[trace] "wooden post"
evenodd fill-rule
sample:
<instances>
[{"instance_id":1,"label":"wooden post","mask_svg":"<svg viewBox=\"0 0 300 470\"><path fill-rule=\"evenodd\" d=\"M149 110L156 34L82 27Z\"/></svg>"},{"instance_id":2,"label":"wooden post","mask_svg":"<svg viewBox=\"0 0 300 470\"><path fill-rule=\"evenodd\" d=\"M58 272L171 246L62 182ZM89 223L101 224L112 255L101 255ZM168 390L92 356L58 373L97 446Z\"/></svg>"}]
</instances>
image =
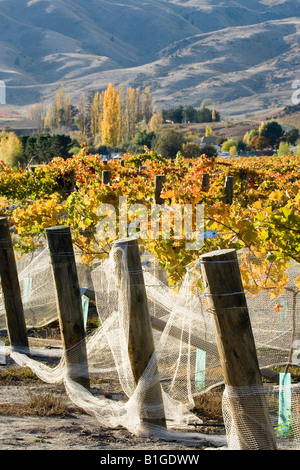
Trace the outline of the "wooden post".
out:
<instances>
[{"instance_id":1,"label":"wooden post","mask_svg":"<svg viewBox=\"0 0 300 470\"><path fill-rule=\"evenodd\" d=\"M233 419L241 450L275 450L276 446L275 438L268 411L266 399L261 387L263 387L249 315L240 272L236 250L220 250L205 254L200 257L203 278L206 286L207 300L213 314L215 332L225 383L233 392L248 390L249 396L242 396L237 399L229 394L229 398ZM247 428L247 436L251 436L256 448L251 449L251 445L245 436L245 424ZM251 387L256 388L256 392L251 393Z\"/></svg>"},{"instance_id":2,"label":"wooden post","mask_svg":"<svg viewBox=\"0 0 300 470\"><path fill-rule=\"evenodd\" d=\"M231 205L233 201L233 193L234 181L234 177L230 176L227 176L225 182L225 198L224 202Z\"/></svg>"},{"instance_id":3,"label":"wooden post","mask_svg":"<svg viewBox=\"0 0 300 470\"><path fill-rule=\"evenodd\" d=\"M202 176L202 190L206 192L207 190L208 192L210 180L210 175L206 173L205 172Z\"/></svg>"},{"instance_id":4,"label":"wooden post","mask_svg":"<svg viewBox=\"0 0 300 470\"><path fill-rule=\"evenodd\" d=\"M102 173L102 184L104 184L109 185L111 181L111 171L107 170L104 170Z\"/></svg>"},{"instance_id":5,"label":"wooden post","mask_svg":"<svg viewBox=\"0 0 300 470\"><path fill-rule=\"evenodd\" d=\"M128 352L135 385L136 387L145 370L150 360L155 360L154 353L155 349L151 325L146 292L140 256L138 243L135 237L114 241L113 249L120 248L126 257L126 261L129 275L130 293L129 333L128 346ZM144 404L141 403L140 418L143 423L150 423L161 426L166 427L161 387L158 381L145 392ZM151 408L157 409L160 416L151 417L151 410L148 416L147 405ZM120 265L121 261L120 257L115 256L117 275L120 276ZM157 369L154 368L153 375L157 375Z\"/></svg>"},{"instance_id":6,"label":"wooden post","mask_svg":"<svg viewBox=\"0 0 300 470\"><path fill-rule=\"evenodd\" d=\"M66 194L69 195L74 192L75 188L75 171L73 170L71 170L69 177L68 186L66 190Z\"/></svg>"},{"instance_id":7,"label":"wooden post","mask_svg":"<svg viewBox=\"0 0 300 470\"><path fill-rule=\"evenodd\" d=\"M244 173L241 173L241 181L245 181L245 182L249 183L249 176L246 172L242 172Z\"/></svg>"},{"instance_id":8,"label":"wooden post","mask_svg":"<svg viewBox=\"0 0 300 470\"><path fill-rule=\"evenodd\" d=\"M156 204L164 204L165 202L166 201L162 198L160 196L163 189L163 186L165 182L165 175L156 175L155 178L155 200Z\"/></svg>"},{"instance_id":9,"label":"wooden post","mask_svg":"<svg viewBox=\"0 0 300 470\"><path fill-rule=\"evenodd\" d=\"M89 389L88 369L83 312L78 277L70 229L68 226L58 226L45 229L49 247L53 274L56 291L56 297L59 321L62 337L62 341L65 353L69 376L75 381Z\"/></svg>"},{"instance_id":10,"label":"wooden post","mask_svg":"<svg viewBox=\"0 0 300 470\"><path fill-rule=\"evenodd\" d=\"M11 346L15 350L19 350L25 352L29 352L29 346L25 319L21 293L14 251L7 218L2 216L0 219L0 273L2 288L3 300L5 311L8 334Z\"/></svg>"}]
</instances>

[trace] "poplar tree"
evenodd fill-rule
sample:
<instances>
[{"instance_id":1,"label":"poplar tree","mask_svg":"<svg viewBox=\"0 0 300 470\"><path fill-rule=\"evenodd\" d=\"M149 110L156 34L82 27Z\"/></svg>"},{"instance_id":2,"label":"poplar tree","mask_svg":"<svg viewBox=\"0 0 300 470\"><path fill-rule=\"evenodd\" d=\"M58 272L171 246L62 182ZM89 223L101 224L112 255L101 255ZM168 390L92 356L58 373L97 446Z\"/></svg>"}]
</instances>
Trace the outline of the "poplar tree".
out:
<instances>
[{"instance_id":1,"label":"poplar tree","mask_svg":"<svg viewBox=\"0 0 300 470\"><path fill-rule=\"evenodd\" d=\"M103 106L102 134L102 143L113 147L117 146L118 142L119 134L119 97L118 93L113 84L109 83L108 87L104 93Z\"/></svg>"},{"instance_id":2,"label":"poplar tree","mask_svg":"<svg viewBox=\"0 0 300 470\"><path fill-rule=\"evenodd\" d=\"M133 139L135 135L136 129L137 118L136 95L135 91L136 90L131 87L130 86L127 90L126 97L126 109L125 113L126 117L125 116L126 128L126 137L127 141L129 141Z\"/></svg>"},{"instance_id":3,"label":"poplar tree","mask_svg":"<svg viewBox=\"0 0 300 470\"><path fill-rule=\"evenodd\" d=\"M151 131L152 131L156 134L160 133L162 131L163 127L164 120L163 119L163 115L161 110L160 110L155 113L152 116L149 122L148 126L150 130Z\"/></svg>"},{"instance_id":4,"label":"poplar tree","mask_svg":"<svg viewBox=\"0 0 300 470\"><path fill-rule=\"evenodd\" d=\"M91 132L94 139L102 133L102 126L103 106L104 92L95 92L90 108L90 121L91 119L90 128Z\"/></svg>"},{"instance_id":5,"label":"poplar tree","mask_svg":"<svg viewBox=\"0 0 300 470\"><path fill-rule=\"evenodd\" d=\"M152 99L149 87L146 87L143 94L142 113L143 119L145 120L146 124L148 124L151 118L153 113L152 104Z\"/></svg>"},{"instance_id":6,"label":"poplar tree","mask_svg":"<svg viewBox=\"0 0 300 470\"><path fill-rule=\"evenodd\" d=\"M83 92L80 97L78 108L78 113L76 122L81 134L81 139L85 139L86 138L87 124L86 103L85 99L85 95Z\"/></svg>"}]
</instances>

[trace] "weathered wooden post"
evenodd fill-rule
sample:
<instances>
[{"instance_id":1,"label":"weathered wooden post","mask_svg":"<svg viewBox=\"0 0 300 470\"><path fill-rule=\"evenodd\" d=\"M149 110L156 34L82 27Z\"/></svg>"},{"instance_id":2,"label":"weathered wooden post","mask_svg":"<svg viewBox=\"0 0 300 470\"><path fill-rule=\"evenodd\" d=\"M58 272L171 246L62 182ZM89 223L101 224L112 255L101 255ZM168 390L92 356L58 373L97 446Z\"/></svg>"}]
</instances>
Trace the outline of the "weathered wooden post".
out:
<instances>
[{"instance_id":1,"label":"weathered wooden post","mask_svg":"<svg viewBox=\"0 0 300 470\"><path fill-rule=\"evenodd\" d=\"M217 345L220 357L225 383L229 391L228 397L230 404L233 420L241 450L276 450L275 436L270 420L265 394L262 389L263 385L259 367L254 339L239 267L237 255L235 250L219 250L200 256L201 269L206 287L207 300L213 314L215 332ZM245 426L247 435L245 439Z\"/></svg>"},{"instance_id":2,"label":"weathered wooden post","mask_svg":"<svg viewBox=\"0 0 300 470\"><path fill-rule=\"evenodd\" d=\"M67 226L58 226L45 229L49 248L53 274L56 291L56 297L59 321L69 377L89 389L89 383L87 357L83 313L80 291L70 228Z\"/></svg>"},{"instance_id":3,"label":"weathered wooden post","mask_svg":"<svg viewBox=\"0 0 300 470\"><path fill-rule=\"evenodd\" d=\"M102 184L109 185L111 181L111 171L107 170L104 170L102 173Z\"/></svg>"},{"instance_id":4,"label":"weathered wooden post","mask_svg":"<svg viewBox=\"0 0 300 470\"><path fill-rule=\"evenodd\" d=\"M68 179L68 185L66 189L66 194L69 195L74 192L75 188L75 171L73 170L71 170Z\"/></svg>"},{"instance_id":5,"label":"weathered wooden post","mask_svg":"<svg viewBox=\"0 0 300 470\"><path fill-rule=\"evenodd\" d=\"M146 293L138 243L136 237L132 237L115 241L112 249L115 250L115 258L117 273L119 279L121 282L121 272L122 258L117 255L119 248L125 257L129 278L130 303L129 314L129 328L128 351L135 386L137 386L150 360L155 362L155 349ZM144 403L141 403L140 416L141 422L153 424L166 427L161 387L159 380L152 385L145 393ZM157 366L154 362L152 372L154 377L158 375L157 370ZM151 408L155 416L151 415ZM128 302L127 297L123 301Z\"/></svg>"},{"instance_id":6,"label":"weathered wooden post","mask_svg":"<svg viewBox=\"0 0 300 470\"><path fill-rule=\"evenodd\" d=\"M164 204L165 202L165 200L164 199L160 197L165 181L165 175L156 175L155 178L155 200L156 204Z\"/></svg>"},{"instance_id":7,"label":"weathered wooden post","mask_svg":"<svg viewBox=\"0 0 300 470\"><path fill-rule=\"evenodd\" d=\"M242 172L240 178L241 176L241 181L243 181L249 183L249 176L246 172Z\"/></svg>"},{"instance_id":8,"label":"weathered wooden post","mask_svg":"<svg viewBox=\"0 0 300 470\"><path fill-rule=\"evenodd\" d=\"M225 195L224 202L231 205L233 201L233 197L234 181L234 177L230 176L227 176L225 182Z\"/></svg>"},{"instance_id":9,"label":"weathered wooden post","mask_svg":"<svg viewBox=\"0 0 300 470\"><path fill-rule=\"evenodd\" d=\"M14 251L8 221L6 217L0 217L0 273L4 306L9 339L13 349L25 352L29 352L29 346L25 319L21 293Z\"/></svg>"},{"instance_id":10,"label":"weathered wooden post","mask_svg":"<svg viewBox=\"0 0 300 470\"><path fill-rule=\"evenodd\" d=\"M206 192L207 191L209 190L210 179L210 175L206 173L205 172L202 176L202 190Z\"/></svg>"}]
</instances>

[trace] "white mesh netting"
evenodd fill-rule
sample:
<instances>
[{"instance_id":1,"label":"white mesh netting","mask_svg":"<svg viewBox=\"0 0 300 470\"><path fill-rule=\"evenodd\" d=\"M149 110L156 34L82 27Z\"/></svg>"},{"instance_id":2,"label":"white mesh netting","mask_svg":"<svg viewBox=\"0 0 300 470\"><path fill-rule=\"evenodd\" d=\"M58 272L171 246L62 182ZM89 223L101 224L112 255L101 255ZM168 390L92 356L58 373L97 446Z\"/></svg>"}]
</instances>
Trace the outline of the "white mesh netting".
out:
<instances>
[{"instance_id":1,"label":"white mesh netting","mask_svg":"<svg viewBox=\"0 0 300 470\"><path fill-rule=\"evenodd\" d=\"M100 326L87 335L86 342L88 370L84 364L79 373L107 383L111 388L110 398L93 394L93 387L89 390L70 379L63 349L59 349L59 361L55 367L46 365L45 357L50 351L42 351L42 361L29 354L7 350L12 359L21 366L28 366L46 383L64 383L70 399L97 419L101 425L112 427L124 426L134 434L160 436L166 439L180 439L184 430L185 439L201 439L201 433L190 432L191 425L202 422L194 413L195 399L223 386L223 417L226 433L226 440L221 436L208 436L212 443L220 446L226 444L231 449L247 448L252 449L263 448L263 444L255 441L259 414L251 408L251 397L262 394L266 397L278 448L299 449L300 430L299 425L299 387L297 383L279 384L266 381L263 387L251 387L240 389L224 386L220 361L217 349L212 317L203 292L195 287L195 282L199 276L199 269L188 269L180 286L175 289L168 286L166 275L152 255L145 252L141 253L144 280L153 331L155 351L137 385L135 385L128 353L130 294L128 269L124 253L119 249L112 249L110 256L91 270L77 259L78 276L83 296L87 289L94 294ZM295 264L288 270L289 283L285 293L273 299L268 293L261 292L254 296L246 293L249 312L261 371L284 365L291 359L298 368L299 314L295 281L300 274L299 266ZM22 293L27 327L41 327L57 320L56 297L49 252L47 248L18 260L19 279ZM167 430L149 423L147 419L161 418L164 414L167 424ZM4 309L1 301L0 329L6 329ZM157 393L157 384L161 385L163 406L153 394ZM120 257L118 265L122 268L116 273L116 256ZM275 304L281 306L280 310L274 308ZM252 407L258 407L255 399ZM76 347L72 351L76 358ZM254 413L256 422L252 420Z\"/></svg>"}]
</instances>

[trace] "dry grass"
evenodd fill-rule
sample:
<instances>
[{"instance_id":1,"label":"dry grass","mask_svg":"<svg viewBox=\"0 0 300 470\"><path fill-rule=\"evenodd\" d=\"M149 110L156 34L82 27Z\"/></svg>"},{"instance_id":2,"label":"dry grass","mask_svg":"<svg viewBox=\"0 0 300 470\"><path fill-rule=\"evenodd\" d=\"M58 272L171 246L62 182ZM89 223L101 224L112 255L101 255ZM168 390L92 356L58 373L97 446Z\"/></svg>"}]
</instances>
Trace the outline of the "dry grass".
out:
<instances>
[{"instance_id":1,"label":"dry grass","mask_svg":"<svg viewBox=\"0 0 300 470\"><path fill-rule=\"evenodd\" d=\"M213 420L217 422L223 421L222 410L222 391L217 390L215 391L211 391L205 394L196 396L195 399L195 407L193 411L195 415L202 419L204 422Z\"/></svg>"},{"instance_id":2,"label":"dry grass","mask_svg":"<svg viewBox=\"0 0 300 470\"><path fill-rule=\"evenodd\" d=\"M30 400L27 406L30 410L32 412L38 415L45 416L60 416L70 414L70 409L66 404L64 397L60 394L54 393L53 391L49 391L41 394L34 394L30 393Z\"/></svg>"},{"instance_id":3,"label":"dry grass","mask_svg":"<svg viewBox=\"0 0 300 470\"><path fill-rule=\"evenodd\" d=\"M0 385L9 385L22 384L30 382L36 382L41 381L31 369L26 367L22 368L16 367L10 367L0 370Z\"/></svg>"},{"instance_id":4,"label":"dry grass","mask_svg":"<svg viewBox=\"0 0 300 470\"><path fill-rule=\"evenodd\" d=\"M71 410L66 404L62 395L55 394L55 393L51 391L40 394L34 394L30 393L30 399L28 403L24 404L0 404L0 415L26 416L65 416L71 414Z\"/></svg>"}]
</instances>

